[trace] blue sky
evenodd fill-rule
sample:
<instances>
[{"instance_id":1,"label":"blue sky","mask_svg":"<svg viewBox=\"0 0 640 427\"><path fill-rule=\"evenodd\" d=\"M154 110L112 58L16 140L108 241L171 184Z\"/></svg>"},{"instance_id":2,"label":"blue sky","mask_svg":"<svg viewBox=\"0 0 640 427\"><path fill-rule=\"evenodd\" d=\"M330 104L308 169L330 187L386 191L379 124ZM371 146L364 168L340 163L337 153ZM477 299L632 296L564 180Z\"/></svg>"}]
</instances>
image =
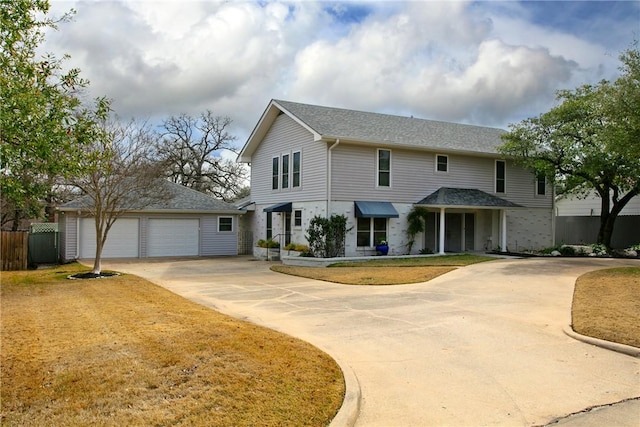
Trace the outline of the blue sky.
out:
<instances>
[{"instance_id":1,"label":"blue sky","mask_svg":"<svg viewBox=\"0 0 640 427\"><path fill-rule=\"evenodd\" d=\"M271 98L505 128L510 124L546 111L554 104L556 90L617 77L618 55L640 35L640 2L566 2L364 1L358 2L270 1L161 1L139 0L99 1L52 0L53 15L74 8L77 12L73 22L60 25L59 31L49 34L45 49L58 55L71 54L69 65L78 66L92 84L88 96L105 95L113 99L116 112L123 117L157 120L182 113L197 114L207 109L232 118L239 145L243 143Z\"/></svg>"}]
</instances>

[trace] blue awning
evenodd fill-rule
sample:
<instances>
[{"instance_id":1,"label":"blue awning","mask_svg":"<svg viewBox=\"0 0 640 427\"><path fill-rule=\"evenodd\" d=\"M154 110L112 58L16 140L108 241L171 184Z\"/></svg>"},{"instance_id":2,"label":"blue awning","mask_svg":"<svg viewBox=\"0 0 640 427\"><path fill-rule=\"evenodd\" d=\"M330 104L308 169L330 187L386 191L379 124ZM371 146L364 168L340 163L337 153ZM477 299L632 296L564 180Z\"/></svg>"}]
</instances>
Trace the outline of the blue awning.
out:
<instances>
[{"instance_id":1,"label":"blue awning","mask_svg":"<svg viewBox=\"0 0 640 427\"><path fill-rule=\"evenodd\" d=\"M284 203L280 203L269 207L264 209L264 212L292 212L292 202L286 202Z\"/></svg>"},{"instance_id":2,"label":"blue awning","mask_svg":"<svg viewBox=\"0 0 640 427\"><path fill-rule=\"evenodd\" d=\"M365 218L398 218L399 214L390 202L382 202L360 201L355 201L355 216Z\"/></svg>"}]
</instances>

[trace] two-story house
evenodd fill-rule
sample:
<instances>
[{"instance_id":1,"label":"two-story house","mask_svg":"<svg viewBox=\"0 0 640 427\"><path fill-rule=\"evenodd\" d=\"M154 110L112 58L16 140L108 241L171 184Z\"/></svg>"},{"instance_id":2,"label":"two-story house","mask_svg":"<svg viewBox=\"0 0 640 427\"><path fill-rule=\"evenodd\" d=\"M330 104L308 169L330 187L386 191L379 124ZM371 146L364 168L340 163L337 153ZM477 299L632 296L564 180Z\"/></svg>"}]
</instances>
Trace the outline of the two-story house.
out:
<instances>
[{"instance_id":1,"label":"two-story house","mask_svg":"<svg viewBox=\"0 0 640 427\"><path fill-rule=\"evenodd\" d=\"M346 215L350 230L346 238L345 256L373 255L376 242L382 238L389 242L390 254L406 254L408 249L407 215L416 205L428 209L425 231L417 236L411 252L416 253L424 248L440 253L497 249L520 250L547 247L553 245L553 193L544 179L504 158L496 150L502 143L500 129L466 125L272 100L262 115L238 157L238 161L251 164L251 205L244 219L253 232L255 240L273 238L282 242L306 243L305 234L310 220L315 216Z\"/></svg>"}]
</instances>

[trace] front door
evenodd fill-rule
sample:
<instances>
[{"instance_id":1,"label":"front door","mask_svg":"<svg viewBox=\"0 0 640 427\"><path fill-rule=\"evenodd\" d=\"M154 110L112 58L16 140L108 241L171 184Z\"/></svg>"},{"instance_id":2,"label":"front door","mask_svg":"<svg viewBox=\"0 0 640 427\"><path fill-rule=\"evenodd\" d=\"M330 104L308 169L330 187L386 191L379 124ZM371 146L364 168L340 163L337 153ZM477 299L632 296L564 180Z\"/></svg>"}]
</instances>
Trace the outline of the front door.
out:
<instances>
[{"instance_id":1,"label":"front door","mask_svg":"<svg viewBox=\"0 0 640 427\"><path fill-rule=\"evenodd\" d=\"M462 252L463 228L463 214L457 213L445 213L445 252L453 252L457 253Z\"/></svg>"}]
</instances>

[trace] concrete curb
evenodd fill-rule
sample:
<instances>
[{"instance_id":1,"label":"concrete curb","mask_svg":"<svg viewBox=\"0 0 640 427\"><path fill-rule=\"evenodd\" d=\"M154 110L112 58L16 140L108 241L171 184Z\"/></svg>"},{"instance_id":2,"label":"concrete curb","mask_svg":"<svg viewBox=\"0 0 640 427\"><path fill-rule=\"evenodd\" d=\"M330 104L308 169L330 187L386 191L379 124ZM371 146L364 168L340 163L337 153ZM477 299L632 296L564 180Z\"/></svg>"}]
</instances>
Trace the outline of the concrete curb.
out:
<instances>
[{"instance_id":1,"label":"concrete curb","mask_svg":"<svg viewBox=\"0 0 640 427\"><path fill-rule=\"evenodd\" d=\"M583 335L575 332L571 326L568 325L563 328L564 333L570 337L579 341L628 355L633 357L640 358L640 348L618 343L608 341Z\"/></svg>"},{"instance_id":2,"label":"concrete curb","mask_svg":"<svg viewBox=\"0 0 640 427\"><path fill-rule=\"evenodd\" d=\"M342 371L345 383L345 394L343 402L338 412L329 425L329 427L353 427L360 413L361 399L361 390L359 382L351 367L334 358L334 359Z\"/></svg>"}]
</instances>

